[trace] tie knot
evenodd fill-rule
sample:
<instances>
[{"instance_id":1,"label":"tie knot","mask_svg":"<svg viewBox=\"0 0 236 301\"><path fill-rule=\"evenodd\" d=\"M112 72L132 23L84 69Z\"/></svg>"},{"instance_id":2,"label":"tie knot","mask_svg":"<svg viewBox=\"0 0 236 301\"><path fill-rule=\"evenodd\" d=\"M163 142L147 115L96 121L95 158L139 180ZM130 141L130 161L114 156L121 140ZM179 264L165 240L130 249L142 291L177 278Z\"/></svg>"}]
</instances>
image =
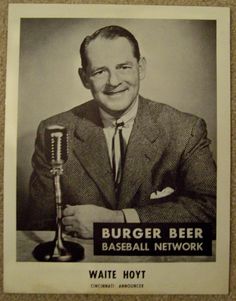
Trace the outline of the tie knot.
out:
<instances>
[{"instance_id":1,"label":"tie knot","mask_svg":"<svg viewBox=\"0 0 236 301\"><path fill-rule=\"evenodd\" d=\"M124 122L122 121L120 122L116 122L116 128L118 129L122 129L124 126Z\"/></svg>"}]
</instances>

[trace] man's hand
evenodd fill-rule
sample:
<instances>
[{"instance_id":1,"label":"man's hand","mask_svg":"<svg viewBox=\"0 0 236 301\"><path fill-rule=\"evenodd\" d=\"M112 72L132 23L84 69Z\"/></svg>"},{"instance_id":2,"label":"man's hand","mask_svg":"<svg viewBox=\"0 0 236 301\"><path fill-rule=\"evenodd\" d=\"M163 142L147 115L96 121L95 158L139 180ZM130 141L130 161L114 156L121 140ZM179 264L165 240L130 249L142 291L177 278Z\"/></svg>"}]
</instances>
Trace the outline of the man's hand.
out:
<instances>
[{"instance_id":1,"label":"man's hand","mask_svg":"<svg viewBox=\"0 0 236 301\"><path fill-rule=\"evenodd\" d=\"M124 216L121 210L112 210L94 205L77 205L73 206L67 205L63 212L64 217L62 221L65 226L65 230L68 232L74 231L78 232L79 236L83 238L93 238L93 223L98 222L124 222Z\"/></svg>"}]
</instances>

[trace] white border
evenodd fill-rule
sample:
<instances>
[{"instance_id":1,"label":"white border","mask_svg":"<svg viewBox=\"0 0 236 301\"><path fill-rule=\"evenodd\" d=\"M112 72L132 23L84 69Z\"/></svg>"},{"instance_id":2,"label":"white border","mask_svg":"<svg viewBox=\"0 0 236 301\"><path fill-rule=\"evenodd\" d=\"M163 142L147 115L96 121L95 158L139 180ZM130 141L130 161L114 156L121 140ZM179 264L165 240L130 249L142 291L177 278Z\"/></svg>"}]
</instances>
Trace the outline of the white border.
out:
<instances>
[{"instance_id":1,"label":"white border","mask_svg":"<svg viewBox=\"0 0 236 301\"><path fill-rule=\"evenodd\" d=\"M9 4L8 40L7 77L6 98L6 114L4 184L4 288L5 292L34 293L73 293L134 294L222 294L228 292L229 254L230 193L230 55L229 8L160 6L128 5L93 5L31 4ZM145 290L135 289L105 289L95 290L91 289L88 277L88 269L105 267L103 263L64 264L32 263L22 263L16 262L16 160L18 81L19 63L20 18L36 18L44 17L51 18L133 18L188 19L217 20L217 165L218 169L217 188L217 262L187 263L106 263L106 268L121 270L127 268L146 269L148 275L142 283L145 283ZM118 282L123 283L119 278Z\"/></svg>"}]
</instances>

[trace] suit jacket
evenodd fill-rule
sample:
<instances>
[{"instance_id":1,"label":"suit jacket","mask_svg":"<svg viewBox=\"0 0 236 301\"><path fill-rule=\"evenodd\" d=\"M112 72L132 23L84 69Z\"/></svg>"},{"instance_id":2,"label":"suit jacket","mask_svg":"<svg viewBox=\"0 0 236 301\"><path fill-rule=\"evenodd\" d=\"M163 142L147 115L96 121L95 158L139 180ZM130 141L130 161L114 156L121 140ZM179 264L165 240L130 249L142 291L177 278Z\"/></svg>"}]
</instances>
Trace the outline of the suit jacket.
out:
<instances>
[{"instance_id":1,"label":"suit jacket","mask_svg":"<svg viewBox=\"0 0 236 301\"><path fill-rule=\"evenodd\" d=\"M49 165L45 157L44 133L46 126L58 124L66 127L69 135L69 157L63 168L62 184L63 198L65 204L93 204L112 209L135 208L142 222L206 222L215 223L216 167L209 148L210 141L207 137L205 122L195 116L181 112L169 106L151 101L140 97L138 110L127 148L124 171L120 191L120 199L116 199L112 174L106 142L98 109L94 100L90 101L71 110L57 115L41 122L38 129L33 158L33 172L30 182L30 212L29 217L31 228L36 229L51 229L55 222L55 207L53 181ZM149 198L154 191L161 191L167 187L173 188L174 193L166 197L155 199Z\"/></svg>"}]
</instances>

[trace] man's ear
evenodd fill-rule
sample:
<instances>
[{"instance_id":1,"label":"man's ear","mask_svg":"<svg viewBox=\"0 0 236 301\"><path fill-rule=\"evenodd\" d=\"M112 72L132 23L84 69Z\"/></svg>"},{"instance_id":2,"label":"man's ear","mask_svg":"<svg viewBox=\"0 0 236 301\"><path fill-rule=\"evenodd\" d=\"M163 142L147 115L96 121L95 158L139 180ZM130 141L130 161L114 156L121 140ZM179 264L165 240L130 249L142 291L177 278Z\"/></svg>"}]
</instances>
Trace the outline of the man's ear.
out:
<instances>
[{"instance_id":1,"label":"man's ear","mask_svg":"<svg viewBox=\"0 0 236 301\"><path fill-rule=\"evenodd\" d=\"M90 89L90 85L88 79L87 80L87 75L84 69L83 68L79 68L78 71L80 78L85 88Z\"/></svg>"},{"instance_id":2,"label":"man's ear","mask_svg":"<svg viewBox=\"0 0 236 301\"><path fill-rule=\"evenodd\" d=\"M141 80L145 78L146 72L146 59L143 57L141 57L139 61L139 79Z\"/></svg>"}]
</instances>

